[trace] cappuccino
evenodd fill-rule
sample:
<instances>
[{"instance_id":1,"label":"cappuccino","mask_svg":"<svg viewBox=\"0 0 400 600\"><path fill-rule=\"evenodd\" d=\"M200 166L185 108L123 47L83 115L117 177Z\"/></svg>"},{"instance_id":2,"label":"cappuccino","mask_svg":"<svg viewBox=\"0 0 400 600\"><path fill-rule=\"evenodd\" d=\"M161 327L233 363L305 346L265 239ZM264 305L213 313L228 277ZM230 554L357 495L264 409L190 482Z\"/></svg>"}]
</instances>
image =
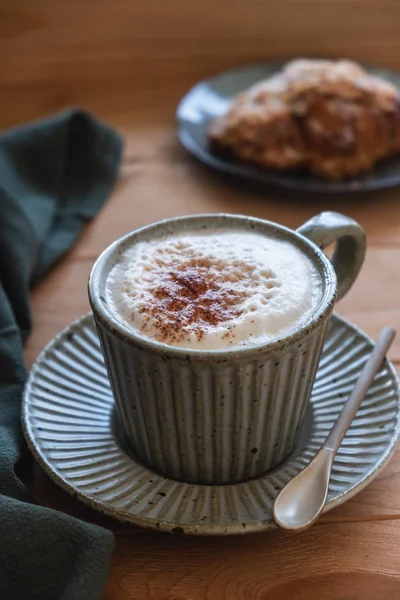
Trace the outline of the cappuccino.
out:
<instances>
[{"instance_id":1,"label":"cappuccino","mask_svg":"<svg viewBox=\"0 0 400 600\"><path fill-rule=\"evenodd\" d=\"M220 229L209 232L187 232L153 240L139 242L126 250L108 276L106 287L107 304L115 316L134 332L151 339L173 346L185 348L216 350L267 343L283 337L307 322L319 307L322 297L321 277L311 259L293 244L257 233Z\"/></svg>"}]
</instances>

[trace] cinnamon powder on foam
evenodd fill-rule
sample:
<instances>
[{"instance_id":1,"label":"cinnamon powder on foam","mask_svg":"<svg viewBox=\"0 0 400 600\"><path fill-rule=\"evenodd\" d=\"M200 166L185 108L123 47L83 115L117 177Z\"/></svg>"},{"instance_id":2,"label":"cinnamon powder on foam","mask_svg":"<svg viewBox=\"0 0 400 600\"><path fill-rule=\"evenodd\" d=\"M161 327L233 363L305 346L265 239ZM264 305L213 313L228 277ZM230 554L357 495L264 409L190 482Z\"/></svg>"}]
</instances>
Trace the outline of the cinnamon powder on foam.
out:
<instances>
[{"instance_id":1,"label":"cinnamon powder on foam","mask_svg":"<svg viewBox=\"0 0 400 600\"><path fill-rule=\"evenodd\" d=\"M250 232L215 231L209 232L195 232L155 240L140 242L127 249L108 276L106 290L107 302L114 313L129 327L152 339L176 346L210 349L226 348L275 338L309 316L318 302L321 290L319 278L314 266L304 254L289 243Z\"/></svg>"},{"instance_id":2,"label":"cinnamon powder on foam","mask_svg":"<svg viewBox=\"0 0 400 600\"><path fill-rule=\"evenodd\" d=\"M217 272L211 259L202 259L190 259L182 263L175 269L165 267L165 275L160 277L162 281L153 291L153 300L150 307L144 307L138 311L146 314L142 328L144 333L149 325L157 325L159 341L178 341L184 337L187 329L194 332L199 341L203 338L208 328L227 321L240 315L243 309L240 305L245 293L232 287L221 287L221 278L226 281L221 273ZM223 335L228 336L229 331Z\"/></svg>"}]
</instances>

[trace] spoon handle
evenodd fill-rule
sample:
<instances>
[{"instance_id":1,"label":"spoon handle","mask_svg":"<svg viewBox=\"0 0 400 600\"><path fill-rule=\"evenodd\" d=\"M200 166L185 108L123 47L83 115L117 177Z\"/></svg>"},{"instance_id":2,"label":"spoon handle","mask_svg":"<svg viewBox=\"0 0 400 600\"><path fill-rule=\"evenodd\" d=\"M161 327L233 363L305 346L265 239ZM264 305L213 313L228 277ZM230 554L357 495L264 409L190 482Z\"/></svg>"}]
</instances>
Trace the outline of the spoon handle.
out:
<instances>
[{"instance_id":1,"label":"spoon handle","mask_svg":"<svg viewBox=\"0 0 400 600\"><path fill-rule=\"evenodd\" d=\"M323 446L326 449L336 453L368 390L385 357L386 354L395 337L396 333L393 328L388 327L383 329L373 350L363 369L359 378L349 398L343 407L334 425Z\"/></svg>"}]
</instances>

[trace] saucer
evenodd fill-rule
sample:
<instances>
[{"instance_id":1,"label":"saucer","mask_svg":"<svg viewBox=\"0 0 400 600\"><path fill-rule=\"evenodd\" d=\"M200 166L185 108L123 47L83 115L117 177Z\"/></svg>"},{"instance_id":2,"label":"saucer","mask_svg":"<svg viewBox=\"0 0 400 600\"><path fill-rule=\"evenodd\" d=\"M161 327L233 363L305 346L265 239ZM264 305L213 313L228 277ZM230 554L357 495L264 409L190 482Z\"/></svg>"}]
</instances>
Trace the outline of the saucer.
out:
<instances>
[{"instance_id":1,"label":"saucer","mask_svg":"<svg viewBox=\"0 0 400 600\"><path fill-rule=\"evenodd\" d=\"M208 137L208 130L211 121L227 111L237 94L280 71L285 62L262 62L225 70L196 84L182 99L177 109L177 135L184 148L205 165L225 174L257 184L297 193L336 194L344 194L357 193L394 187L400 185L400 154L386 159L378 163L371 172L341 181L326 181L305 172L287 171L283 173L243 162L230 156L215 152L211 149ZM363 65L367 71L400 86L400 74L395 72Z\"/></svg>"},{"instance_id":2,"label":"saucer","mask_svg":"<svg viewBox=\"0 0 400 600\"><path fill-rule=\"evenodd\" d=\"M256 479L235 485L209 486L188 484L168 479L147 469L126 453L117 440L114 415L114 404L92 315L90 313L68 326L43 350L32 369L24 392L22 418L25 437L34 456L51 478L64 489L95 509L124 522L164 531L200 535L225 535L261 531L275 528L271 512L272 503L279 490L311 460L326 437L373 347L373 342L362 332L342 318L333 316L305 420L296 449L279 467ZM385 361L344 440L335 460L325 512L341 504L367 486L387 464L398 445L400 433L400 404L398 379L393 364Z\"/></svg>"}]
</instances>

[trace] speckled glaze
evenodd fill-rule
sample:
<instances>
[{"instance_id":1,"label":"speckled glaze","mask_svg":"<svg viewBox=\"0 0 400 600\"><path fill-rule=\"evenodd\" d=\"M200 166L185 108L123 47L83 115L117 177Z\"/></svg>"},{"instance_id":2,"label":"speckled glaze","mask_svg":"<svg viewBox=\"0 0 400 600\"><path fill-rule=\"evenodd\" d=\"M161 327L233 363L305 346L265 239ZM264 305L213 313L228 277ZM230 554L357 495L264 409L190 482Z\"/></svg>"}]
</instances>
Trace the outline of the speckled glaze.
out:
<instances>
[{"instance_id":1,"label":"speckled glaze","mask_svg":"<svg viewBox=\"0 0 400 600\"><path fill-rule=\"evenodd\" d=\"M363 262L365 250L364 232L356 222L336 213L322 213L307 223L297 232L273 223L249 217L228 215L203 215L167 220L129 234L106 249L94 265L89 281L89 296L115 400L121 440L130 453L148 468L176 480L204 484L228 484L256 477L283 461L294 448L307 406L336 296L342 297L353 283ZM323 299L315 315L291 335L275 342L221 351L182 349L145 338L128 328L111 313L106 303L105 285L108 274L122 252L135 241L152 239L184 230L206 229L224 228L257 232L289 241L307 254L317 267L323 286ZM320 248L337 241L333 265Z\"/></svg>"},{"instance_id":2,"label":"speckled glaze","mask_svg":"<svg viewBox=\"0 0 400 600\"><path fill-rule=\"evenodd\" d=\"M279 490L308 464L326 438L373 348L373 343L363 332L334 314L330 326L298 441L292 454L275 469L255 479L234 485L208 486L177 482L147 469L128 454L119 433L114 402L92 314L69 325L44 349L31 370L23 397L22 420L26 440L37 461L55 482L68 492L93 508L122 521L166 532L200 535L226 535L243 534L273 529L272 504ZM400 432L400 406L399 385L395 367L385 360L343 441L334 461L325 511L331 510L351 498L366 486L381 472L398 447Z\"/></svg>"}]
</instances>

